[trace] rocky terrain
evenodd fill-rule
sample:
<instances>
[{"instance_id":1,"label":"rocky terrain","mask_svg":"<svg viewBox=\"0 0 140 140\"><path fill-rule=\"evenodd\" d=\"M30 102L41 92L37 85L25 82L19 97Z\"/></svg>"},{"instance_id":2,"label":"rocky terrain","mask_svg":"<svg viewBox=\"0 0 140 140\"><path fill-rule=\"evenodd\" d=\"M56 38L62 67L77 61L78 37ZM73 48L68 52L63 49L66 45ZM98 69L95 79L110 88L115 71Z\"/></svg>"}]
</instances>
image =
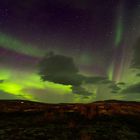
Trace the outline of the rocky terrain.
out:
<instances>
[{"instance_id":1,"label":"rocky terrain","mask_svg":"<svg viewBox=\"0 0 140 140\"><path fill-rule=\"evenodd\" d=\"M27 101L19 100L0 100L0 140L36 140L40 139L47 140L140 140L140 102L135 102L113 101L102 101L86 104L47 104Z\"/></svg>"}]
</instances>

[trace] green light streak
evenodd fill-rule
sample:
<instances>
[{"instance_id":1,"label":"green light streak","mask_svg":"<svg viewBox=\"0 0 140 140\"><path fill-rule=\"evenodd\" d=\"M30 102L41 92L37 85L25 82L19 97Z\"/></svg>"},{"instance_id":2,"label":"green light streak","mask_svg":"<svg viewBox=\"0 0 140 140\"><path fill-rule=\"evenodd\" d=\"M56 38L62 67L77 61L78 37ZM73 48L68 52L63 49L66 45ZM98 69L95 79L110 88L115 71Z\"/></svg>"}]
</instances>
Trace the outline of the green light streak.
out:
<instances>
[{"instance_id":1,"label":"green light streak","mask_svg":"<svg viewBox=\"0 0 140 140\"><path fill-rule=\"evenodd\" d=\"M123 26L123 15L124 11L123 13L124 9L124 5L123 2L121 2L118 9L117 10L117 16L116 23L115 38L115 46L118 47L119 47L120 44L122 40L123 34L123 29L124 31Z\"/></svg>"},{"instance_id":2,"label":"green light streak","mask_svg":"<svg viewBox=\"0 0 140 140\"><path fill-rule=\"evenodd\" d=\"M108 71L108 76L109 80L111 80L112 82L113 78L114 71L114 67L113 63L112 63Z\"/></svg>"},{"instance_id":3,"label":"green light streak","mask_svg":"<svg viewBox=\"0 0 140 140\"><path fill-rule=\"evenodd\" d=\"M31 45L27 43L24 43L20 41L15 38L13 38L0 32L0 47L2 47L16 52L27 55L32 56L40 57L44 54L44 50L41 50L36 47Z\"/></svg>"},{"instance_id":4,"label":"green light streak","mask_svg":"<svg viewBox=\"0 0 140 140\"><path fill-rule=\"evenodd\" d=\"M123 47L121 43L122 43L123 37L123 30L124 32L123 25L124 27L123 22L123 12L124 8L123 4L124 6L123 2L121 2L118 9L117 10L117 15L115 32L114 43L115 48L118 48ZM122 59L119 66L117 62L117 60L116 55L114 55L113 61L108 71L108 74L109 80L113 80L117 82L121 81L120 80L120 76L123 68L122 63ZM117 49L114 49L115 54L117 51ZM117 69L119 70L116 70Z\"/></svg>"},{"instance_id":5,"label":"green light streak","mask_svg":"<svg viewBox=\"0 0 140 140\"><path fill-rule=\"evenodd\" d=\"M119 47L120 42L121 44L122 39L123 29L123 25L121 19L119 19L117 26L115 38L115 46L118 47Z\"/></svg>"}]
</instances>

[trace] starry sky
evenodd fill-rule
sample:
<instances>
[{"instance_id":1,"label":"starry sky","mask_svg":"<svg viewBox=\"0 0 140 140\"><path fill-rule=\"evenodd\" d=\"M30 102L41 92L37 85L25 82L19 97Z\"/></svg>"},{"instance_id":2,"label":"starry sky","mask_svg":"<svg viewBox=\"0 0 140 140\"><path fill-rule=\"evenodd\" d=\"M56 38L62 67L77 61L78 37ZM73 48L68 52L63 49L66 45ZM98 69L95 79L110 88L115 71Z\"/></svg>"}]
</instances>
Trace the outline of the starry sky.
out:
<instances>
[{"instance_id":1,"label":"starry sky","mask_svg":"<svg viewBox=\"0 0 140 140\"><path fill-rule=\"evenodd\" d=\"M140 58L138 54L140 50L140 0L23 0L1 0L0 3L0 99L21 99L51 103L60 103L64 102L69 103L76 103L80 102L84 103L91 102L98 100L116 99L117 100L127 100L140 101ZM45 55L51 51L60 55L64 55L72 58L75 64L78 68L81 75L92 77L96 78L91 82L83 83L80 87L88 92L87 96L83 95L81 89L78 93L74 93L70 85L63 85L59 83L55 83L48 81L42 81L38 73L39 63ZM107 77L106 81L101 77Z\"/></svg>"}]
</instances>

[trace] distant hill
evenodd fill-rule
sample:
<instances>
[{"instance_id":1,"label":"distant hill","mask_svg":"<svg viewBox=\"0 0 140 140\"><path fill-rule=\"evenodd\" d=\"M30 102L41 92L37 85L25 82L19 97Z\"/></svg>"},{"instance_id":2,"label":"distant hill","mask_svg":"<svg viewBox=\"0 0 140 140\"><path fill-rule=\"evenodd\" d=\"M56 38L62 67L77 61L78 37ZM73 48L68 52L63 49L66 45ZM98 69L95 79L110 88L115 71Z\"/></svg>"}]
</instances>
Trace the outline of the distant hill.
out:
<instances>
[{"instance_id":1,"label":"distant hill","mask_svg":"<svg viewBox=\"0 0 140 140\"><path fill-rule=\"evenodd\" d=\"M25 139L32 140L44 139L57 140L125 140L140 140L140 102L129 102L112 100L104 101L99 101L87 104L48 104L29 101L21 100L0 100L0 140L27 140Z\"/></svg>"},{"instance_id":2,"label":"distant hill","mask_svg":"<svg viewBox=\"0 0 140 140\"><path fill-rule=\"evenodd\" d=\"M99 101L91 103L85 104L80 103L74 104L50 104L35 102L23 100L0 100L0 112L8 112L6 113L14 112L28 112L41 111L45 113L49 112L48 111L53 113L55 114L56 112L62 114L60 113L72 112L76 112L86 116L85 117L91 118L96 116L105 115L133 115L140 116L140 102L122 101L115 100Z\"/></svg>"}]
</instances>

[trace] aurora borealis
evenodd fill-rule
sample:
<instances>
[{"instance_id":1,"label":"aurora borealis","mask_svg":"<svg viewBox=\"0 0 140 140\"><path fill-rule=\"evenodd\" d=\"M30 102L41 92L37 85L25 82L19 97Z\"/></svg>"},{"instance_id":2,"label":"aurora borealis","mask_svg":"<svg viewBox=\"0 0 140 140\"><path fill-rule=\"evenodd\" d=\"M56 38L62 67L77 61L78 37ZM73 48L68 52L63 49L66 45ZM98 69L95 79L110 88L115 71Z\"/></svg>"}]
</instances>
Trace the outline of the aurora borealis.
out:
<instances>
[{"instance_id":1,"label":"aurora borealis","mask_svg":"<svg viewBox=\"0 0 140 140\"><path fill-rule=\"evenodd\" d=\"M135 45L140 37L140 0L95 0L68 0L70 1L62 0L23 0L25 1L17 0L1 0L0 3L0 99L24 99L42 102L56 103L65 102L90 102L98 100L102 100L111 99L140 101L140 87L138 88L140 81L140 76L138 76L140 69L132 66L133 57L139 59L139 57L135 57ZM94 77L107 77L108 80L100 81L96 81L89 83L82 83L82 87L92 94L91 96L85 97L80 94L74 94L71 89L71 85L63 85L47 81L45 82L41 81L38 71L38 64L45 54L51 51L55 52L56 54L65 55L71 57L74 61L79 70L79 73L85 76ZM133 87L139 89L132 92ZM136 46L139 47L140 43ZM131 88L131 94L129 91Z\"/></svg>"}]
</instances>

